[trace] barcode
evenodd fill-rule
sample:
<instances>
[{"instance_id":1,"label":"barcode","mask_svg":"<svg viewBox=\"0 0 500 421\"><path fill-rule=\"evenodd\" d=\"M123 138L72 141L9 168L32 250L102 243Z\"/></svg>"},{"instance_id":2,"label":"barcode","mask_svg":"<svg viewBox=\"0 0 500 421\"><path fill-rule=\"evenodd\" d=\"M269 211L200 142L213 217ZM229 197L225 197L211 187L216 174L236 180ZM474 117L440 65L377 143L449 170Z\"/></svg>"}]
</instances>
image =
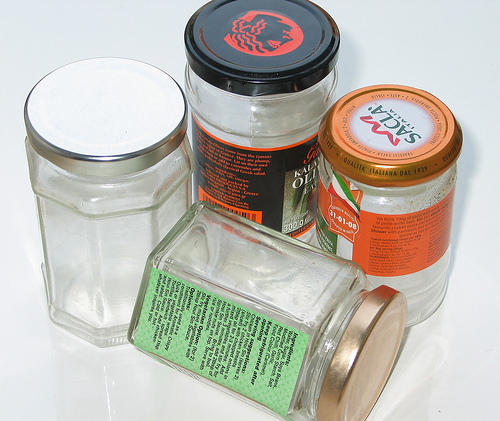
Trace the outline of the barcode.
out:
<instances>
[{"instance_id":1,"label":"barcode","mask_svg":"<svg viewBox=\"0 0 500 421\"><path fill-rule=\"evenodd\" d=\"M228 205L215 199L209 195L201 188L199 188L199 200L207 202L218 206L231 212L244 217L255 222L262 224L262 211L251 211L238 208Z\"/></svg>"}]
</instances>

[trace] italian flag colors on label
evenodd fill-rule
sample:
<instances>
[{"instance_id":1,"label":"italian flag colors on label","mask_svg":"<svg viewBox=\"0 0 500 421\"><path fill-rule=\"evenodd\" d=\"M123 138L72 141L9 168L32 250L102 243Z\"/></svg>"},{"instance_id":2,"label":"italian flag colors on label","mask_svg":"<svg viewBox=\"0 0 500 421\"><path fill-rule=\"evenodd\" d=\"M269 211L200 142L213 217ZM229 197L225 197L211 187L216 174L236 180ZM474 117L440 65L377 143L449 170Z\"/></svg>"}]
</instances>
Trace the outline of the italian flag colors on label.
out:
<instances>
[{"instance_id":1,"label":"italian flag colors on label","mask_svg":"<svg viewBox=\"0 0 500 421\"><path fill-rule=\"evenodd\" d=\"M454 189L440 201L432 206L418 211L398 214L381 214L362 210L363 193L355 185L331 170L330 183L327 187L320 181L318 195L318 239L324 249L358 263L368 275L381 276L402 276L423 270L435 263L445 254L450 242ZM347 241L350 247L339 247L340 241Z\"/></svg>"}]
</instances>

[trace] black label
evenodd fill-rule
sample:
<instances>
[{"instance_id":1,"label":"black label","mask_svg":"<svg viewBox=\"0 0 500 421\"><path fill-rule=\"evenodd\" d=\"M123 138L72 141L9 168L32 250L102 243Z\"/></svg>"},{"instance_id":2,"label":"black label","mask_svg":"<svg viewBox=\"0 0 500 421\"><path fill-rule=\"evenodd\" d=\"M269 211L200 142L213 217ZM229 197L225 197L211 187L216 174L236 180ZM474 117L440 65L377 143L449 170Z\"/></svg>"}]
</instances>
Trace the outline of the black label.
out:
<instances>
[{"instance_id":1,"label":"black label","mask_svg":"<svg viewBox=\"0 0 500 421\"><path fill-rule=\"evenodd\" d=\"M315 220L318 176L318 150L317 135L296 144L280 148L272 149L247 148L234 146L212 136L193 121L193 139L195 160L194 183L195 199L207 201L274 229L293 236L298 236L313 226Z\"/></svg>"}]
</instances>

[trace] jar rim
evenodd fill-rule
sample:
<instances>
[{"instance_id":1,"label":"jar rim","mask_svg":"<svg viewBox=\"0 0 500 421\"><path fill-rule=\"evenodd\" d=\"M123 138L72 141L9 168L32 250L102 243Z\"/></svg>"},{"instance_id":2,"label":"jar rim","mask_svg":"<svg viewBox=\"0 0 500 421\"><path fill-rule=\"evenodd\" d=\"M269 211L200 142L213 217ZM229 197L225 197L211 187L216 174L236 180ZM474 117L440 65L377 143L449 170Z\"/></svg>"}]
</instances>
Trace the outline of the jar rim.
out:
<instances>
[{"instance_id":1,"label":"jar rim","mask_svg":"<svg viewBox=\"0 0 500 421\"><path fill-rule=\"evenodd\" d=\"M180 86L168 74L153 66L134 60L119 58L92 58L78 61L58 68L41 79L30 92L25 103L24 116L28 140L37 153L59 167L75 174L109 176L129 174L149 168L177 149L185 137L187 128L187 103Z\"/></svg>"},{"instance_id":2,"label":"jar rim","mask_svg":"<svg viewBox=\"0 0 500 421\"><path fill-rule=\"evenodd\" d=\"M460 155L463 139L461 128L449 108L441 101L430 93L419 89L398 85L376 85L359 89L349 93L337 101L325 116L321 124L319 136L319 144L323 155L334 169L355 181L378 187L395 187L419 184L437 177L453 165Z\"/></svg>"}]
</instances>

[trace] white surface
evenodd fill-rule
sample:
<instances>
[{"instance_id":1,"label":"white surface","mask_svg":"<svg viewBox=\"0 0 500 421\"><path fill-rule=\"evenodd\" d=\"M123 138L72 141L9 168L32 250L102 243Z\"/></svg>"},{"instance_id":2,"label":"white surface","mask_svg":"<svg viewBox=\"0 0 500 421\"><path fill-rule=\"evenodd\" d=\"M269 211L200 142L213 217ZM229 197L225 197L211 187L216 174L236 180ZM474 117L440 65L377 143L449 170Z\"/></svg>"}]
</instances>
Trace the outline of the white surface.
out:
<instances>
[{"instance_id":1,"label":"white surface","mask_svg":"<svg viewBox=\"0 0 500 421\"><path fill-rule=\"evenodd\" d=\"M1 255L0 314L3 326L0 353L0 420L170 420L181 421L235 419L239 421L273 420L272 417L191 378L159 364L127 345L110 349L98 349L56 327L48 319L40 267L41 251L34 201L30 188L24 148L23 104L29 91L40 78L62 65L88 57L115 56L136 59L158 66L183 84L184 55L183 34L185 22L204 1L186 0L179 2L143 0L0 1L0 133L3 149L0 159L0 227ZM442 306L429 320L408 330L401 355L384 392L370 417L370 421L475 420L498 420L500 409L500 281L496 268L500 247L500 190L498 186L500 152L498 107L500 64L499 33L500 3L493 0L463 1L349 1L318 0L318 4L332 15L341 29L342 42L339 66L339 95L370 84L393 83L409 85L432 92L449 106L463 127L466 142L460 159L453 232L453 254L448 293Z\"/></svg>"}]
</instances>

